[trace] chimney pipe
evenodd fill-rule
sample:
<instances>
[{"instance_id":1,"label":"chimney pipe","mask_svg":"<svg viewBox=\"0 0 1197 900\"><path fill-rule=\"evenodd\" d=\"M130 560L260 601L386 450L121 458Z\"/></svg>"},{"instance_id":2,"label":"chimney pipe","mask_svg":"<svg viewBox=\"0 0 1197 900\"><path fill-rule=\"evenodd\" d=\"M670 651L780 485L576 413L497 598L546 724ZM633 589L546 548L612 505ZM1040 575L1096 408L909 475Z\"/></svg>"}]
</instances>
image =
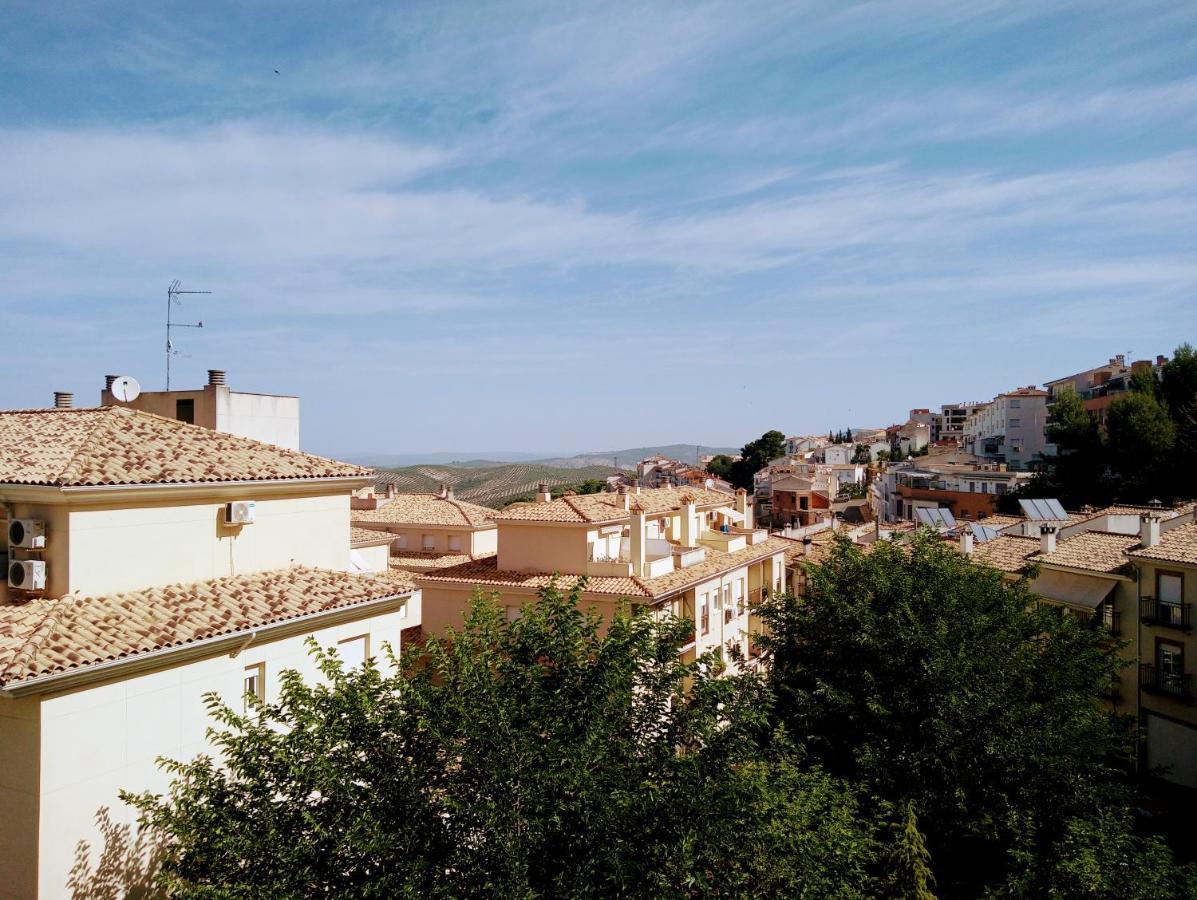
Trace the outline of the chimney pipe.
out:
<instances>
[{"instance_id":1,"label":"chimney pipe","mask_svg":"<svg viewBox=\"0 0 1197 900\"><path fill-rule=\"evenodd\" d=\"M105 390L110 391L112 390L112 387L116 379L121 376L114 374L110 374L105 376Z\"/></svg>"},{"instance_id":2,"label":"chimney pipe","mask_svg":"<svg viewBox=\"0 0 1197 900\"><path fill-rule=\"evenodd\" d=\"M1052 553L1056 550L1057 544L1057 526L1047 525L1040 526L1041 548L1042 554L1047 555Z\"/></svg>"},{"instance_id":3,"label":"chimney pipe","mask_svg":"<svg viewBox=\"0 0 1197 900\"><path fill-rule=\"evenodd\" d=\"M811 555L813 542L810 536L804 536L802 539L803 555L808 558Z\"/></svg>"},{"instance_id":4,"label":"chimney pipe","mask_svg":"<svg viewBox=\"0 0 1197 900\"><path fill-rule=\"evenodd\" d=\"M966 526L961 531L959 537L961 553L967 557L973 555L974 545L974 536L972 532L971 526Z\"/></svg>"},{"instance_id":5,"label":"chimney pipe","mask_svg":"<svg viewBox=\"0 0 1197 900\"><path fill-rule=\"evenodd\" d=\"M1150 511L1140 515L1140 535L1142 547L1147 548L1155 547L1159 543L1161 535L1161 517L1155 500Z\"/></svg>"},{"instance_id":6,"label":"chimney pipe","mask_svg":"<svg viewBox=\"0 0 1197 900\"><path fill-rule=\"evenodd\" d=\"M226 385L226 373L224 370L210 369L208 371L208 385L213 386L222 386Z\"/></svg>"},{"instance_id":7,"label":"chimney pipe","mask_svg":"<svg viewBox=\"0 0 1197 900\"><path fill-rule=\"evenodd\" d=\"M538 484L537 497L537 502L546 503L551 502L552 498L551 491L548 482L541 482Z\"/></svg>"},{"instance_id":8,"label":"chimney pipe","mask_svg":"<svg viewBox=\"0 0 1197 900\"><path fill-rule=\"evenodd\" d=\"M73 408L73 392L63 391L54 391L54 407L60 409Z\"/></svg>"}]
</instances>

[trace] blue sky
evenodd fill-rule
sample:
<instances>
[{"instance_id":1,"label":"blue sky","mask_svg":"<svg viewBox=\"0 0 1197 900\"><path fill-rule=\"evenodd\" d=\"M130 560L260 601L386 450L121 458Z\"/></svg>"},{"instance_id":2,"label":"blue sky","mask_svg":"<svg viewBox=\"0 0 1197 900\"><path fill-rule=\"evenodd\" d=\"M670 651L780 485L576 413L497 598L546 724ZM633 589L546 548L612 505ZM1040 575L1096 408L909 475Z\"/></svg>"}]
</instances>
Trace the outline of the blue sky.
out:
<instances>
[{"instance_id":1,"label":"blue sky","mask_svg":"<svg viewBox=\"0 0 1197 900\"><path fill-rule=\"evenodd\" d=\"M164 290L171 279L216 292L185 307L206 329L180 334L175 384L201 384L207 367L226 368L234 388L302 395L305 448L330 453L497 449L571 451L679 441L737 445L774 426L790 433L900 420L908 408L978 398L1089 367L1120 351L1150 357L1197 337L1197 12L1190 3L965 2L449 3L9 3L0 6L0 309L9 343L0 362L0 406L44 405L55 388L93 403L106 372L132 373L148 388L161 388Z\"/></svg>"}]
</instances>

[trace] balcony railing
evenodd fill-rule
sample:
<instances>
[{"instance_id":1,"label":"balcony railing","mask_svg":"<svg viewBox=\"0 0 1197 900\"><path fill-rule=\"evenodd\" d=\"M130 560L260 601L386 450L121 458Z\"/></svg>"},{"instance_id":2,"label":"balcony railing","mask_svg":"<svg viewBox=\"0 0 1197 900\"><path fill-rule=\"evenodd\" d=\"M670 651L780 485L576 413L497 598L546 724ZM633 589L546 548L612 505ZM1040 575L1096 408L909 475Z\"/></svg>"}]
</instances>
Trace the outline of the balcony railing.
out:
<instances>
[{"instance_id":1,"label":"balcony railing","mask_svg":"<svg viewBox=\"0 0 1197 900\"><path fill-rule=\"evenodd\" d=\"M1164 672L1152 664L1140 664L1140 685L1144 691L1155 694L1173 697L1187 703L1191 703L1193 699L1192 690L1192 677L1191 673Z\"/></svg>"},{"instance_id":2,"label":"balcony railing","mask_svg":"<svg viewBox=\"0 0 1197 900\"><path fill-rule=\"evenodd\" d=\"M1112 636L1116 637L1121 635L1121 621L1120 611L1108 603L1098 611L1098 615L1094 617L1096 621L1105 632Z\"/></svg>"},{"instance_id":3,"label":"balcony railing","mask_svg":"<svg viewBox=\"0 0 1197 900\"><path fill-rule=\"evenodd\" d=\"M1187 631L1191 630L1191 603L1162 601L1152 597L1143 597L1139 603L1142 623Z\"/></svg>"}]
</instances>

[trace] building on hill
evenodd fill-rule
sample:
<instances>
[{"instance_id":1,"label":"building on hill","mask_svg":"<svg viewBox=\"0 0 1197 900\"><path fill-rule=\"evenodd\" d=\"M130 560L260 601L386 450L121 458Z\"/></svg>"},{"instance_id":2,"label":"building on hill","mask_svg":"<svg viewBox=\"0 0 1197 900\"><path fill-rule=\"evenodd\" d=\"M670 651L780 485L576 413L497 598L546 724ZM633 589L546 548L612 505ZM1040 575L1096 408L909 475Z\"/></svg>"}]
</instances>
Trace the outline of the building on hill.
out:
<instances>
[{"instance_id":1,"label":"building on hill","mask_svg":"<svg viewBox=\"0 0 1197 900\"><path fill-rule=\"evenodd\" d=\"M913 521L918 508L942 508L950 510L956 519L977 520L996 514L998 499L1004 494L1014 490L1032 477L1031 473L1009 471L1004 464L989 461L959 451L939 452L932 448L933 452L916 460L889 464L870 486L875 517L882 522Z\"/></svg>"},{"instance_id":2,"label":"building on hill","mask_svg":"<svg viewBox=\"0 0 1197 900\"><path fill-rule=\"evenodd\" d=\"M393 566L411 572L421 572L491 556L497 551L496 510L457 499L451 487L444 485L438 493L405 494L396 492L391 484L383 494L371 491L363 497L354 497L351 519L355 527L389 537Z\"/></svg>"},{"instance_id":3,"label":"building on hill","mask_svg":"<svg viewBox=\"0 0 1197 900\"><path fill-rule=\"evenodd\" d=\"M372 479L370 470L125 407L0 411L0 507L3 511L7 577L0 592L0 804L0 892L11 898L58 898L72 893L67 884L78 864L94 868L105 849L96 816L104 809L119 827L133 828L135 812L119 800L119 789L163 791L169 779L155 763L160 756L184 760L211 749L204 734L210 720L203 695L214 690L226 702L240 704L246 691L268 700L276 697L282 667L318 675L304 645L307 637L339 650L348 663L366 659L387 641L397 649L419 595L406 573L354 573L355 538L350 525L350 495Z\"/></svg>"},{"instance_id":4,"label":"building on hill","mask_svg":"<svg viewBox=\"0 0 1197 900\"><path fill-rule=\"evenodd\" d=\"M300 447L300 406L299 397L234 391L228 387L226 373L222 370L208 370L208 382L203 388L154 392L144 390L134 399L127 402L115 396L112 389L118 375L106 376L105 386L101 393L101 406L120 406L152 413L184 422L296 450Z\"/></svg>"},{"instance_id":5,"label":"building on hill","mask_svg":"<svg viewBox=\"0 0 1197 900\"><path fill-rule=\"evenodd\" d=\"M963 443L966 423L986 407L987 403L973 401L959 403L945 404L941 406L940 413L936 415L933 424L932 442L950 441L958 447Z\"/></svg>"},{"instance_id":6,"label":"building on hill","mask_svg":"<svg viewBox=\"0 0 1197 900\"><path fill-rule=\"evenodd\" d=\"M999 395L966 421L963 446L968 452L1006 465L1013 471L1026 471L1044 456L1055 453L1046 438L1048 393L1029 385Z\"/></svg>"},{"instance_id":7,"label":"building on hill","mask_svg":"<svg viewBox=\"0 0 1197 900\"><path fill-rule=\"evenodd\" d=\"M708 481L712 482L711 487L715 487L715 481L735 491L728 483L715 478L703 468L686 462L658 455L644 459L636 465L636 479L642 487L654 488L669 485L677 486L688 485L701 487L706 486Z\"/></svg>"},{"instance_id":8,"label":"building on hill","mask_svg":"<svg viewBox=\"0 0 1197 900\"><path fill-rule=\"evenodd\" d=\"M694 621L694 637L680 651L687 660L714 649L730 660L729 644L749 654L752 629L749 606L765 592L783 589L783 555L786 544L753 525L753 509L742 489L734 496L703 488L632 488L614 493L567 495L554 500L547 490L540 491L535 502L511 506L497 514L498 554L416 576L422 592L424 632L430 635L459 626L474 591L495 592L511 617L553 579L566 590L586 577L583 605L595 609L607 621L623 603L645 608L657 615L668 613Z\"/></svg>"},{"instance_id":9,"label":"building on hill","mask_svg":"<svg viewBox=\"0 0 1197 900\"><path fill-rule=\"evenodd\" d=\"M1167 357L1159 354L1154 360L1146 359L1128 363L1125 355L1120 354L1110 358L1107 364L1047 382L1045 386L1048 393L1047 403L1050 408L1062 389L1071 388L1079 394L1086 408L1096 416L1100 426L1104 428L1107 422L1108 410L1114 399L1130 390L1132 378L1136 373L1149 373L1157 378L1168 361Z\"/></svg>"}]
</instances>

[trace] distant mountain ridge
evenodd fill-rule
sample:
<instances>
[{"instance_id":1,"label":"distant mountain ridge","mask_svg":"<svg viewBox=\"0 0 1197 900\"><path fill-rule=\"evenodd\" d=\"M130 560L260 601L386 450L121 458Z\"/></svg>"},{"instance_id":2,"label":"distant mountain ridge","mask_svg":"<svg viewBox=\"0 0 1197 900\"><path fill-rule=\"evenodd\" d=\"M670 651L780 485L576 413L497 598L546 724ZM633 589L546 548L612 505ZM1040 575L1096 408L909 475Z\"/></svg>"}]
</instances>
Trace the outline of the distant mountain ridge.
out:
<instances>
[{"instance_id":1,"label":"distant mountain ridge","mask_svg":"<svg viewBox=\"0 0 1197 900\"><path fill-rule=\"evenodd\" d=\"M443 485L451 486L457 498L486 506L500 508L514 501L532 499L539 483L546 483L553 487L565 487L578 485L587 480L604 480L612 471L610 467L557 467L527 463L510 463L487 466L451 466L434 464L380 469L376 477L377 482L394 484L400 493L435 492Z\"/></svg>"},{"instance_id":2,"label":"distant mountain ridge","mask_svg":"<svg viewBox=\"0 0 1197 900\"><path fill-rule=\"evenodd\" d=\"M484 451L461 453L447 451L401 454L350 454L346 458L359 464L381 468L397 468L427 465L446 465L463 468L482 468L514 463L527 463L561 468L608 467L613 470L617 458L621 469L631 469L641 460L649 456L660 455L688 462L696 462L697 454L739 453L739 448L686 444L666 445L648 446L556 456L514 451Z\"/></svg>"}]
</instances>

